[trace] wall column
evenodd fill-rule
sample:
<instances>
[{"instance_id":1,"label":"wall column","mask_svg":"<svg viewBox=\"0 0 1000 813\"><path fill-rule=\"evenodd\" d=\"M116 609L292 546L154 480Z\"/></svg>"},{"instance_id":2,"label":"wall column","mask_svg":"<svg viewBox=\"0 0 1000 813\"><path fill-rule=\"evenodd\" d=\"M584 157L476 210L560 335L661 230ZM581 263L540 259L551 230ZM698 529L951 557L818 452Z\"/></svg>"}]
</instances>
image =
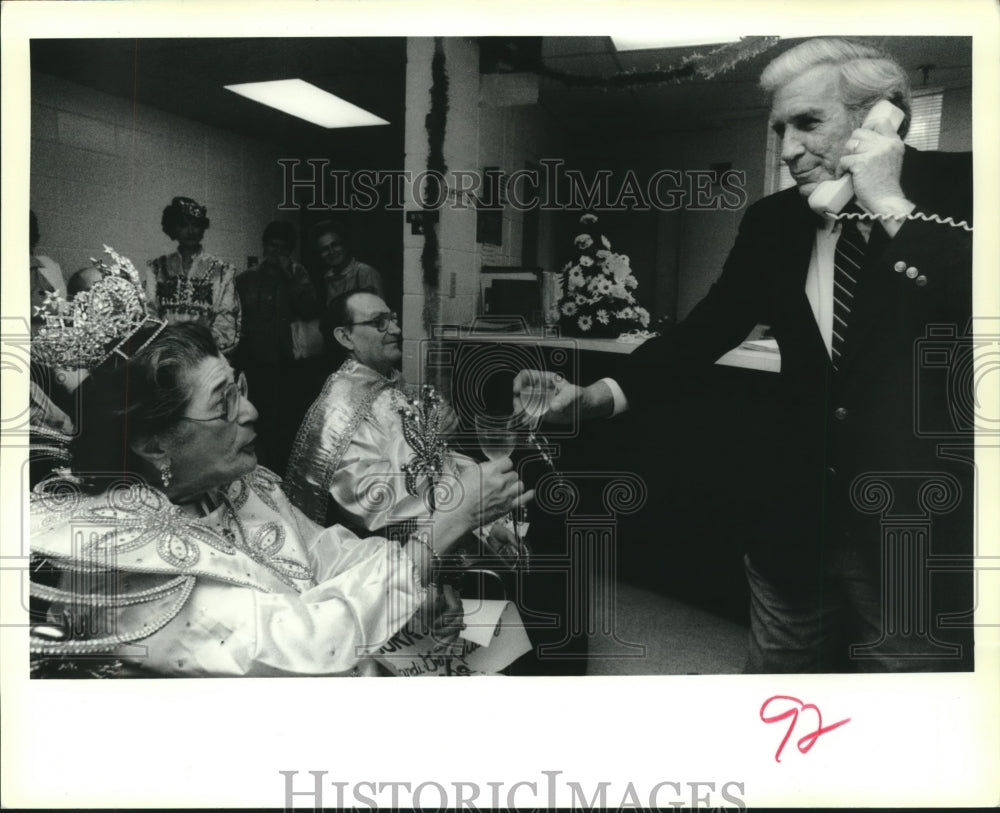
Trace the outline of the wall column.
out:
<instances>
[{"instance_id":1,"label":"wall column","mask_svg":"<svg viewBox=\"0 0 1000 813\"><path fill-rule=\"evenodd\" d=\"M436 288L426 285L421 258L424 247L424 235L413 235L410 224L403 223L403 323L404 345L403 373L408 381L419 383L426 353L426 342L435 324L468 324L475 315L479 274L476 239L476 213L473 207L457 208L453 193L438 210L437 232L440 263ZM472 38L443 38L442 43L448 88L443 151L449 181L453 172L476 170L479 147L479 46ZM405 149L404 169L415 179L427 169L429 142L426 118L431 109L432 67L435 51L435 38L409 38L407 46ZM420 209L419 189L412 188L406 206L408 212Z\"/></svg>"}]
</instances>

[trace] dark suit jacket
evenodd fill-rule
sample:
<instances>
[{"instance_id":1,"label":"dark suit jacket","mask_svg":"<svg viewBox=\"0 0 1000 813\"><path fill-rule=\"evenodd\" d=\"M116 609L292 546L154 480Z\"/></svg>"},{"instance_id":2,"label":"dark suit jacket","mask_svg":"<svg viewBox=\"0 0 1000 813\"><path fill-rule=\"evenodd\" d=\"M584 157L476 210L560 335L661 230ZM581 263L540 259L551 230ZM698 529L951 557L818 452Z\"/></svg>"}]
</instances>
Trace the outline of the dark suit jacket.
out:
<instances>
[{"instance_id":1,"label":"dark suit jacket","mask_svg":"<svg viewBox=\"0 0 1000 813\"><path fill-rule=\"evenodd\" d=\"M816 590L823 570L823 551L831 544L853 544L877 562L883 524L900 513L953 514L951 525L934 526L934 552L967 550L971 539L971 466L939 456L938 443L971 444L970 422L962 407L971 401L970 377L960 375L971 348L966 333L971 316L971 232L934 223L907 220L893 240L876 224L870 238L839 372L835 374L804 290L818 221L795 188L762 199L747 210L720 279L683 322L634 351L616 377L633 408L663 404L663 394L650 381L682 379L693 368L710 364L745 338L756 323L769 323L781 351L780 398L771 432L772 466L760 516L747 523L749 550L756 567L777 582ZM920 212L972 222L971 154L922 153L907 149L900 183ZM917 475L938 472L958 478L961 507L948 510L930 504ZM859 478L883 472L895 505L879 509L879 488ZM916 267L917 279L894 269Z\"/></svg>"}]
</instances>

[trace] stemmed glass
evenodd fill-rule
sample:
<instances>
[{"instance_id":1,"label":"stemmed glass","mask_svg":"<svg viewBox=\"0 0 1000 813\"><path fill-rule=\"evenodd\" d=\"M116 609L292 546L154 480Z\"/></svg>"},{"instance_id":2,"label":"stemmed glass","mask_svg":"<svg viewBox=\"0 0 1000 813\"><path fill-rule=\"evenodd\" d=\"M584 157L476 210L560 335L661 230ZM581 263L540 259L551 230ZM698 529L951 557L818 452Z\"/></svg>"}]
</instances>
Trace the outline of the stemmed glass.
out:
<instances>
[{"instance_id":1,"label":"stemmed glass","mask_svg":"<svg viewBox=\"0 0 1000 813\"><path fill-rule=\"evenodd\" d=\"M516 444L519 425L518 419L512 416L485 413L475 415L475 427L481 450L489 460L498 460L511 455ZM523 563L526 569L528 558L527 549L521 538L518 511L510 514L517 548L518 563Z\"/></svg>"},{"instance_id":2,"label":"stemmed glass","mask_svg":"<svg viewBox=\"0 0 1000 813\"><path fill-rule=\"evenodd\" d=\"M475 427L480 446L483 452L489 460L499 460L510 455L515 447L516 437L516 426L510 417L488 413L475 415Z\"/></svg>"},{"instance_id":3,"label":"stemmed glass","mask_svg":"<svg viewBox=\"0 0 1000 813\"><path fill-rule=\"evenodd\" d=\"M518 398L521 411L524 415L528 431L527 440L539 453L544 461L552 471L556 471L554 465L545 448L549 445L545 436L536 433L542 418L549 409L555 392L555 383L546 377L535 376L520 390Z\"/></svg>"}]
</instances>

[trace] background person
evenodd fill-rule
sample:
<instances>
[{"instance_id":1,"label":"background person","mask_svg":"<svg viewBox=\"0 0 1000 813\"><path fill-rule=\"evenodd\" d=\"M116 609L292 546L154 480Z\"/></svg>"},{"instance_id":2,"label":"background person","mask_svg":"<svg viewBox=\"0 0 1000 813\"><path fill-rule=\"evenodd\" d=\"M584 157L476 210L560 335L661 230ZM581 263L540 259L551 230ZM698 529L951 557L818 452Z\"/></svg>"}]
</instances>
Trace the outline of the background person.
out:
<instances>
[{"instance_id":1,"label":"background person","mask_svg":"<svg viewBox=\"0 0 1000 813\"><path fill-rule=\"evenodd\" d=\"M326 303L344 293L361 289L371 289L384 299L384 288L381 276L376 269L354 258L351 236L345 223L334 220L325 220L314 225L309 232L311 243L320 260L320 271L322 294Z\"/></svg>"},{"instance_id":2,"label":"background person","mask_svg":"<svg viewBox=\"0 0 1000 813\"><path fill-rule=\"evenodd\" d=\"M235 285L236 272L234 266L204 251L202 245L204 234L210 224L206 208L189 197L175 197L162 213L161 226L166 235L177 242L177 252L150 260L148 266L155 282L155 293L150 298L159 317L169 323L197 321L209 328L221 352L229 355L236 349L240 334L241 308Z\"/></svg>"},{"instance_id":3,"label":"background person","mask_svg":"<svg viewBox=\"0 0 1000 813\"><path fill-rule=\"evenodd\" d=\"M41 304L41 298L36 302L36 289L44 298L44 293L50 290L65 296L66 292L66 284L60 265L47 256L35 252L40 239L40 232L37 218L33 210L29 210L29 245L30 249L29 266L31 270L31 277L32 305Z\"/></svg>"},{"instance_id":4,"label":"background person","mask_svg":"<svg viewBox=\"0 0 1000 813\"><path fill-rule=\"evenodd\" d=\"M242 310L242 335L234 360L245 373L254 392L259 416L257 423L261 438L257 454L261 463L275 470L284 470L295 431L318 388L316 366L322 366L323 344L319 326L320 304L306 268L291 258L297 242L295 228L285 221L274 221L266 227L262 236L262 262L237 276L236 286Z\"/></svg>"}]
</instances>

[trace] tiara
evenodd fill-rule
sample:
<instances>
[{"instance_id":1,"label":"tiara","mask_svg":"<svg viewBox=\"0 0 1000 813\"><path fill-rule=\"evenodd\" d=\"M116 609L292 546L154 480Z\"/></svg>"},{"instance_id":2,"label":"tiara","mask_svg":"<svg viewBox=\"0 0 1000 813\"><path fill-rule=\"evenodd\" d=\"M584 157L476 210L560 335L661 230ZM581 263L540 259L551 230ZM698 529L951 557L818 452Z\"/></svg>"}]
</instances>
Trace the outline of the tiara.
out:
<instances>
[{"instance_id":1,"label":"tiara","mask_svg":"<svg viewBox=\"0 0 1000 813\"><path fill-rule=\"evenodd\" d=\"M147 346L165 328L166 322L149 317L143 286L132 262L105 244L104 250L113 263L91 258L91 262L103 277L88 290L82 291L69 300L56 293L50 292L41 306L36 307L34 316L41 320L42 324L32 342L32 352L46 365L68 369L94 369L115 354L129 359L123 348L134 334L147 323L158 327L152 335L135 353Z\"/></svg>"},{"instance_id":2,"label":"tiara","mask_svg":"<svg viewBox=\"0 0 1000 813\"><path fill-rule=\"evenodd\" d=\"M181 213L196 219L202 219L206 217L207 213L207 208L188 198L174 198L173 205L180 209Z\"/></svg>"}]
</instances>

